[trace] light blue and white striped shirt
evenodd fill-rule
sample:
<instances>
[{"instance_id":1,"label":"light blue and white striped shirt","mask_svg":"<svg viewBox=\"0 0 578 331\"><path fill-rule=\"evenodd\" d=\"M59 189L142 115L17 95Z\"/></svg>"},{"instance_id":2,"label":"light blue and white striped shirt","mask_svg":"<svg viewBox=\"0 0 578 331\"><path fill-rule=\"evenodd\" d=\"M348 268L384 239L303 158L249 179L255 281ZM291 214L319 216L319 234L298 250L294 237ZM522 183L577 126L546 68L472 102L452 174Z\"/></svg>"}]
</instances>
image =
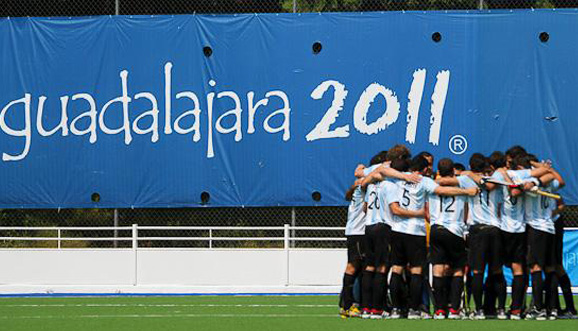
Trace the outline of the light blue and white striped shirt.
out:
<instances>
[{"instance_id":1,"label":"light blue and white striped shirt","mask_svg":"<svg viewBox=\"0 0 578 331\"><path fill-rule=\"evenodd\" d=\"M440 225L442 226L457 236L463 237L466 227L464 216L465 204L467 200L467 196L463 195L457 196L439 196L432 193L429 197L429 203L430 223L433 225ZM466 176L458 176L457 178L460 188L464 188L466 184Z\"/></svg>"},{"instance_id":2,"label":"light blue and white striped shirt","mask_svg":"<svg viewBox=\"0 0 578 331\"><path fill-rule=\"evenodd\" d=\"M429 196L429 195L433 195L435 190L439 185L430 178L426 177L422 177L422 180L418 183L412 183L401 180L397 180L396 183L398 187L398 196L400 207L409 210L416 211L424 208L425 203ZM426 236L425 218L421 217L410 218L396 217L391 229L397 232L414 235L422 236Z\"/></svg>"},{"instance_id":3,"label":"light blue and white striped shirt","mask_svg":"<svg viewBox=\"0 0 578 331\"><path fill-rule=\"evenodd\" d=\"M399 200L398 188L396 184L389 180L384 180L374 185L374 190L370 192L369 190L365 193L368 201L365 225L372 225L380 223L384 223L391 226L394 220L394 217L389 206L391 203L398 202Z\"/></svg>"},{"instance_id":4,"label":"light blue and white striped shirt","mask_svg":"<svg viewBox=\"0 0 578 331\"><path fill-rule=\"evenodd\" d=\"M365 234L365 212L363 211L364 197L364 192L362 191L360 186L357 186L354 191L348 209L348 217L345 232L345 236L356 235L361 235Z\"/></svg>"},{"instance_id":5,"label":"light blue and white striped shirt","mask_svg":"<svg viewBox=\"0 0 578 331\"><path fill-rule=\"evenodd\" d=\"M557 204L556 200L549 197L544 196L531 193L526 193L525 200L525 215L528 225L537 230L553 234L555 234L555 230L554 221L552 217L552 212L557 208ZM558 190L560 186L559 181L554 180L545 188L553 193Z\"/></svg>"},{"instance_id":6,"label":"light blue and white striped shirt","mask_svg":"<svg viewBox=\"0 0 578 331\"><path fill-rule=\"evenodd\" d=\"M508 187L503 186L498 189L502 190L503 197L503 201L501 205L501 221L500 230L511 233L523 233L526 229L526 223L524 215L524 194L517 197L513 197ZM507 173L514 183L519 184L531 178L531 170L526 169L524 170L508 170ZM506 180L501 173L497 173L497 179L504 181Z\"/></svg>"},{"instance_id":7,"label":"light blue and white striped shirt","mask_svg":"<svg viewBox=\"0 0 578 331\"><path fill-rule=\"evenodd\" d=\"M498 209L499 205L502 201L502 191L498 188L491 191L489 191L482 189L478 195L472 197L468 197L468 204L469 208L467 225L469 226L480 224L490 225L500 227L500 220L498 217ZM469 176L464 183L465 184L464 188L476 187L477 185ZM496 172L491 177L497 179Z\"/></svg>"}]
</instances>

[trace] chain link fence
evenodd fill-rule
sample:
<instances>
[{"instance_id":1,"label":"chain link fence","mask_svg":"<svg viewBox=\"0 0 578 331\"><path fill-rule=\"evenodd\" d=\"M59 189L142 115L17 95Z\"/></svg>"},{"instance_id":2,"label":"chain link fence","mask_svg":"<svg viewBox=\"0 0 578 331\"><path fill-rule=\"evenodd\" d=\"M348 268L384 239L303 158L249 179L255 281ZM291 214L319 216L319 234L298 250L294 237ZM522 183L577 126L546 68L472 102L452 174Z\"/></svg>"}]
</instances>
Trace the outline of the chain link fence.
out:
<instances>
[{"instance_id":1,"label":"chain link fence","mask_svg":"<svg viewBox=\"0 0 578 331\"><path fill-rule=\"evenodd\" d=\"M120 227L125 229L120 230L62 230L61 236L71 238L78 237L105 238L118 237L130 238L132 231L125 228L135 224L142 226L169 226L173 227L192 226L229 227L281 227L286 224L296 227L344 227L347 220L347 207L284 207L240 208L193 208L171 209L80 209L46 210L0 210L0 227ZM138 241L140 247L247 248L281 248L284 242L277 240L211 240L162 240L162 237L187 237L208 238L210 234L214 238L273 237L283 237L283 229L267 230L243 230L237 229L213 230L211 234L206 230L139 229L139 237L152 238L156 239ZM292 230L291 237L305 239L299 241L291 242L291 246L297 248L345 248L345 241L325 240L323 238L343 238L343 230ZM75 240L62 242L60 248L130 248L131 241L91 241ZM0 230L0 237L36 237L53 238L59 235L52 229L32 229L30 230ZM56 241L32 241L2 240L0 247L18 247L56 248ZM566 227L578 227L578 206L569 206L564 210L562 219Z\"/></svg>"},{"instance_id":2,"label":"chain link fence","mask_svg":"<svg viewBox=\"0 0 578 331\"><path fill-rule=\"evenodd\" d=\"M214 14L239 13L279 13L304 12L383 11L420 10L460 10L493 9L544 8L578 8L578 0L172 0L168 1L150 0L0 0L0 16L22 17L31 16L85 16L108 15L150 15L203 13Z\"/></svg>"}]
</instances>

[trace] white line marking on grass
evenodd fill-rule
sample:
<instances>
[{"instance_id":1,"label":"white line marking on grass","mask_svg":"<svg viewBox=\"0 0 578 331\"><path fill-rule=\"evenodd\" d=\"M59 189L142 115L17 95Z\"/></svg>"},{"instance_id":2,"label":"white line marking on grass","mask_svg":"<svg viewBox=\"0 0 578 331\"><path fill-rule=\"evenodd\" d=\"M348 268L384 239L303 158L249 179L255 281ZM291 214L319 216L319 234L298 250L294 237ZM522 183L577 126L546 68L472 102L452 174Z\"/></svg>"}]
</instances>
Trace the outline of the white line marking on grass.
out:
<instances>
[{"instance_id":1,"label":"white line marking on grass","mask_svg":"<svg viewBox=\"0 0 578 331\"><path fill-rule=\"evenodd\" d=\"M0 307L19 307L32 308L36 307L40 308L49 307L226 307L249 308L330 308L336 308L336 305L313 305L301 304L297 305L281 304L11 304L9 305L0 305Z\"/></svg>"},{"instance_id":2,"label":"white line marking on grass","mask_svg":"<svg viewBox=\"0 0 578 331\"><path fill-rule=\"evenodd\" d=\"M253 318L293 318L297 317L302 318L320 318L318 317L327 318L329 317L334 318L338 318L338 314L137 314L101 315L95 314L97 315L51 315L11 316L0 316L0 319L6 320L15 319L87 319L110 318L244 318L248 317Z\"/></svg>"}]
</instances>

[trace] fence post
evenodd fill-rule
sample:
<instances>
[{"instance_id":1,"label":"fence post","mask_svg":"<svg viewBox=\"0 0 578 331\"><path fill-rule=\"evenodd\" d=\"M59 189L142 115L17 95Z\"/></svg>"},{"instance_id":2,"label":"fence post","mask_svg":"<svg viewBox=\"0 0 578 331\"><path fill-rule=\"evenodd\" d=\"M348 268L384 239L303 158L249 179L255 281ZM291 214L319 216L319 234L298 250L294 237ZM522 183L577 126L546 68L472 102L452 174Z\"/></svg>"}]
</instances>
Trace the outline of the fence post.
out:
<instances>
[{"instance_id":1,"label":"fence post","mask_svg":"<svg viewBox=\"0 0 578 331\"><path fill-rule=\"evenodd\" d=\"M61 249L61 229L59 228L58 227L57 234L58 239L57 244L57 248L60 249Z\"/></svg>"},{"instance_id":2,"label":"fence post","mask_svg":"<svg viewBox=\"0 0 578 331\"><path fill-rule=\"evenodd\" d=\"M212 229L209 229L209 248L212 249Z\"/></svg>"},{"instance_id":3,"label":"fence post","mask_svg":"<svg viewBox=\"0 0 578 331\"><path fill-rule=\"evenodd\" d=\"M292 207L291 212L291 227L296 227L296 212L295 207ZM291 232L291 237L295 238L296 237L296 233L295 229L292 229ZM296 243L294 242L296 241L292 241L290 244L292 248L295 248Z\"/></svg>"},{"instance_id":4,"label":"fence post","mask_svg":"<svg viewBox=\"0 0 578 331\"><path fill-rule=\"evenodd\" d=\"M297 5L297 0L293 0L293 13L296 13Z\"/></svg>"},{"instance_id":5,"label":"fence post","mask_svg":"<svg viewBox=\"0 0 578 331\"><path fill-rule=\"evenodd\" d=\"M484 0L479 0L478 8L479 10L483 10L484 8Z\"/></svg>"},{"instance_id":6,"label":"fence post","mask_svg":"<svg viewBox=\"0 0 578 331\"><path fill-rule=\"evenodd\" d=\"M119 15L119 4L120 0L115 0L115 15Z\"/></svg>"},{"instance_id":7,"label":"fence post","mask_svg":"<svg viewBox=\"0 0 578 331\"><path fill-rule=\"evenodd\" d=\"M290 228L289 224L284 224L284 242L285 262L285 286L289 286L289 271L290 273L289 266L289 259L290 233L289 228Z\"/></svg>"},{"instance_id":8,"label":"fence post","mask_svg":"<svg viewBox=\"0 0 578 331\"><path fill-rule=\"evenodd\" d=\"M114 230L114 237L115 239L118 238L118 230L115 228L117 228L119 224L118 209L115 208L114 210L114 214L113 219L115 229ZM113 244L114 248L117 248L118 246L118 242L116 239Z\"/></svg>"},{"instance_id":9,"label":"fence post","mask_svg":"<svg viewBox=\"0 0 578 331\"><path fill-rule=\"evenodd\" d=\"M136 224L132 224L132 244L133 258L134 268L133 281L133 285L136 286L138 281L137 275L138 271L137 251L138 247L138 225Z\"/></svg>"}]
</instances>

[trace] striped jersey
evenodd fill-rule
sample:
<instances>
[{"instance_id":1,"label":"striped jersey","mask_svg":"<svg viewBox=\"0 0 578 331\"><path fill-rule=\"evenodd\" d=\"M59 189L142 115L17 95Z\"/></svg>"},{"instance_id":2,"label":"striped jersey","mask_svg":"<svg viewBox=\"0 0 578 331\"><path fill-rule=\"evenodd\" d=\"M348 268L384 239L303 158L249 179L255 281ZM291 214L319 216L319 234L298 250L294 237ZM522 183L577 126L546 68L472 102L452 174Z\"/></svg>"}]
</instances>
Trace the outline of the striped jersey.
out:
<instances>
[{"instance_id":1,"label":"striped jersey","mask_svg":"<svg viewBox=\"0 0 578 331\"><path fill-rule=\"evenodd\" d=\"M398 202L399 200L398 188L396 184L389 180L384 180L374 185L375 190L366 192L367 206L366 220L365 225L372 225L380 223L384 223L391 226L394 220L394 217L389 206L391 203Z\"/></svg>"},{"instance_id":2,"label":"striped jersey","mask_svg":"<svg viewBox=\"0 0 578 331\"><path fill-rule=\"evenodd\" d=\"M524 213L524 194L514 198L507 186L502 186L498 189L502 190L503 200L500 211L501 220L500 229L503 231L511 233L521 233L525 232L526 224ZM507 173L514 183L519 184L531 178L531 170L526 169L524 170L508 170ZM496 178L502 181L506 181L501 173L497 172Z\"/></svg>"},{"instance_id":3,"label":"striped jersey","mask_svg":"<svg viewBox=\"0 0 578 331\"><path fill-rule=\"evenodd\" d=\"M555 228L552 213L557 207L556 200L545 196L534 194L526 194L525 199L525 215L528 225L537 230L553 234L555 234ZM560 185L558 181L554 180L545 188L549 191L554 192L558 190Z\"/></svg>"},{"instance_id":4,"label":"striped jersey","mask_svg":"<svg viewBox=\"0 0 578 331\"><path fill-rule=\"evenodd\" d=\"M364 201L369 204L369 198L372 194L377 194L377 189L376 184L369 184L366 189L366 193L364 197ZM381 164L376 164L364 169L363 172L364 172L364 176L368 176L371 172L378 168ZM368 216L369 212L369 209L366 214L365 221L365 225L370 225L375 224L370 216Z\"/></svg>"},{"instance_id":5,"label":"striped jersey","mask_svg":"<svg viewBox=\"0 0 578 331\"><path fill-rule=\"evenodd\" d=\"M463 195L457 196L440 196L433 194L429 196L429 202L430 224L433 225L441 225L452 233L463 238L466 227L464 220L464 213L467 196ZM466 176L458 176L457 178L460 188L464 188L466 184Z\"/></svg>"},{"instance_id":6,"label":"striped jersey","mask_svg":"<svg viewBox=\"0 0 578 331\"><path fill-rule=\"evenodd\" d=\"M430 178L428 177L422 177L422 180L418 183L407 182L402 180L395 180L398 188L398 199L401 208L416 211L424 208L425 203L430 195L433 195L435 190L439 185ZM421 217L408 218L400 217L396 217L391 229L397 232L414 235L422 236L426 236L425 218Z\"/></svg>"},{"instance_id":7,"label":"striped jersey","mask_svg":"<svg viewBox=\"0 0 578 331\"><path fill-rule=\"evenodd\" d=\"M364 192L362 191L360 186L357 186L354 191L348 209L348 215L345 233L346 236L355 235L363 235L365 232L365 212L363 211L364 197Z\"/></svg>"},{"instance_id":8,"label":"striped jersey","mask_svg":"<svg viewBox=\"0 0 578 331\"><path fill-rule=\"evenodd\" d=\"M498 217L498 209L499 205L502 201L502 191L498 188L491 191L483 189L475 197L468 196L468 205L469 209L467 222L468 226L479 224L491 225L493 226L500 227L500 220ZM470 178L468 176L464 182L464 188L476 187L478 185ZM496 173L493 173L492 178L497 179Z\"/></svg>"}]
</instances>

